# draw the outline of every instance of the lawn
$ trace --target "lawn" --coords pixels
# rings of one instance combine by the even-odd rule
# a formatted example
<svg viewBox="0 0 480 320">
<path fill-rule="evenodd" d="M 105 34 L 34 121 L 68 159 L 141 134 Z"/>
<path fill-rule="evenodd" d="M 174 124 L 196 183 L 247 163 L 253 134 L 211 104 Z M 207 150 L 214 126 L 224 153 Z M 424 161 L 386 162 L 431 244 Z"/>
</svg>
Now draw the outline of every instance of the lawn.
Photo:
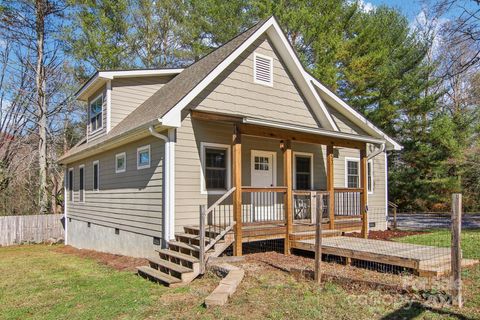
<svg viewBox="0 0 480 320">
<path fill-rule="evenodd" d="M 418 319 L 458 319 L 460 311 L 453 309 L 433 310 L 415 302 L 408 310 L 403 308 L 408 302 L 399 295 L 393 295 L 378 291 L 345 288 L 333 283 L 326 283 L 322 288 L 309 281 L 298 281 L 289 274 L 266 266 L 246 265 L 246 277 L 229 304 L 221 308 L 207 309 L 203 307 L 203 300 L 219 282 L 219 278 L 209 274 L 185 287 L 173 289 L 154 284 L 126 271 L 117 271 L 92 259 L 59 252 L 58 247 L 52 246 L 35 245 L 0 248 L 0 319 L 7 319 L 166 319 L 217 319 L 221 318 L 236 319 L 309 319 L 313 318 L 334 319 Z M 479 298 L 480 267 L 466 273 L 467 281 L 467 306 L 460 312 L 465 319 L 480 319 Z"/>
</svg>

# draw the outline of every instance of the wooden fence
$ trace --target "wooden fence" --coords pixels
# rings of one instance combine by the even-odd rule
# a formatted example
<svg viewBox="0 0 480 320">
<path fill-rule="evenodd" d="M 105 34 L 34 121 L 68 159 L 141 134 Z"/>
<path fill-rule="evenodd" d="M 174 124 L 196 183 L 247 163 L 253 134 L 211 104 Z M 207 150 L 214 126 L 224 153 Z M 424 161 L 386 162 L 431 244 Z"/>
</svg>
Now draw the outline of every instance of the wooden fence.
<svg viewBox="0 0 480 320">
<path fill-rule="evenodd" d="M 19 244 L 27 242 L 39 243 L 47 240 L 51 238 L 64 238 L 63 214 L 50 214 L 46 215 L 35 215 L 13 216 L 0 216 L 0 246 L 6 246 L 15 244 Z"/>
</svg>

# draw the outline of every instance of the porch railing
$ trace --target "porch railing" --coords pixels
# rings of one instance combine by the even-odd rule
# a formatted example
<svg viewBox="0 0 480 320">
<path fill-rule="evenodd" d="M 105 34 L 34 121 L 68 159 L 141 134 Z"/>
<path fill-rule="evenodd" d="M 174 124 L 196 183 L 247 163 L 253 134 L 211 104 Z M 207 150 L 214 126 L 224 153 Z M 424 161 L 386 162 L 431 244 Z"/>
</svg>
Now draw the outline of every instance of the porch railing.
<svg viewBox="0 0 480 320">
<path fill-rule="evenodd" d="M 334 215 L 336 216 L 345 217 L 350 216 L 361 217 L 362 214 L 361 209 L 361 198 L 363 191 L 361 188 L 334 188 Z"/>
<path fill-rule="evenodd" d="M 293 193 L 293 219 L 298 221 L 299 220 L 305 220 L 310 221 L 314 224 L 316 217 L 315 212 L 317 204 L 317 199 L 321 194 L 323 203 L 322 208 L 323 208 L 322 217 L 328 218 L 328 198 L 329 194 L 327 191 L 305 190 L 294 190 Z"/>
<path fill-rule="evenodd" d="M 285 198 L 287 191 L 287 187 L 242 187 L 242 223 L 246 224 L 250 223 L 267 222 L 285 222 Z"/>
</svg>

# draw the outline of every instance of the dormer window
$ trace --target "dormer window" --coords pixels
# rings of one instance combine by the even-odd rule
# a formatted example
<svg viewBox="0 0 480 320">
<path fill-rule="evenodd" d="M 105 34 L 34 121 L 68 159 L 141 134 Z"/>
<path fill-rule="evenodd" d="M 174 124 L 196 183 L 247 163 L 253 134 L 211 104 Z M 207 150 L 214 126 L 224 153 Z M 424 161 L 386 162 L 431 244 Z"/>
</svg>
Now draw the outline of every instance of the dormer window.
<svg viewBox="0 0 480 320">
<path fill-rule="evenodd" d="M 262 55 L 255 52 L 254 55 L 254 67 L 253 65 L 254 73 L 254 82 L 260 84 L 271 86 L 273 85 L 273 58 L 268 56 Z"/>
<path fill-rule="evenodd" d="M 90 118 L 90 131 L 93 132 L 102 128 L 103 126 L 103 94 L 102 94 L 98 96 L 98 97 L 91 101 L 89 108 Z"/>
</svg>

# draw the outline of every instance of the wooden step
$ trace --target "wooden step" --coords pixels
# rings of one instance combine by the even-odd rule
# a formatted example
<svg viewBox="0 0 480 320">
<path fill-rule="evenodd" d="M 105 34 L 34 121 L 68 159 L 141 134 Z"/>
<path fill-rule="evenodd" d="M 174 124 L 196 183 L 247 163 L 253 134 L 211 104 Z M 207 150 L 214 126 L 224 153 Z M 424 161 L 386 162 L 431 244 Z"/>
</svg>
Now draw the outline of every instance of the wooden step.
<svg viewBox="0 0 480 320">
<path fill-rule="evenodd" d="M 161 255 L 169 256 L 169 257 L 185 261 L 193 264 L 194 263 L 199 263 L 199 259 L 190 255 L 188 255 L 181 253 L 180 252 L 167 249 L 156 250 Z"/>
<path fill-rule="evenodd" d="M 140 275 L 146 276 L 152 280 L 154 280 L 162 283 L 167 285 L 168 286 L 173 286 L 181 284 L 181 280 L 163 272 L 159 270 L 154 269 L 148 266 L 139 266 L 141 267 L 137 267 L 137 270 Z"/>
<path fill-rule="evenodd" d="M 200 237 L 199 235 L 184 233 L 175 233 L 175 237 L 177 241 L 191 244 L 195 244 L 199 245 L 200 241 Z M 205 237 L 205 242 L 206 246 L 211 240 L 212 242 L 213 238 Z"/>
<path fill-rule="evenodd" d="M 169 248 L 170 250 L 179 252 L 185 254 L 190 255 L 197 258 L 199 257 L 199 251 L 200 251 L 198 246 L 187 243 L 176 241 L 169 241 Z"/>
<path fill-rule="evenodd" d="M 149 258 L 148 261 L 149 261 L 151 265 L 155 265 L 159 267 L 163 267 L 179 274 L 191 272 L 193 272 L 194 271 L 190 268 L 177 264 L 167 260 L 155 257 L 153 258 Z"/>
<path fill-rule="evenodd" d="M 206 225 L 205 235 L 209 237 L 214 238 L 222 232 L 224 230 L 220 227 L 213 228 L 210 228 L 207 226 Z M 184 229 L 185 233 L 190 234 L 199 235 L 200 231 L 200 227 L 195 225 L 190 225 L 192 226 L 184 226 Z"/>
</svg>

